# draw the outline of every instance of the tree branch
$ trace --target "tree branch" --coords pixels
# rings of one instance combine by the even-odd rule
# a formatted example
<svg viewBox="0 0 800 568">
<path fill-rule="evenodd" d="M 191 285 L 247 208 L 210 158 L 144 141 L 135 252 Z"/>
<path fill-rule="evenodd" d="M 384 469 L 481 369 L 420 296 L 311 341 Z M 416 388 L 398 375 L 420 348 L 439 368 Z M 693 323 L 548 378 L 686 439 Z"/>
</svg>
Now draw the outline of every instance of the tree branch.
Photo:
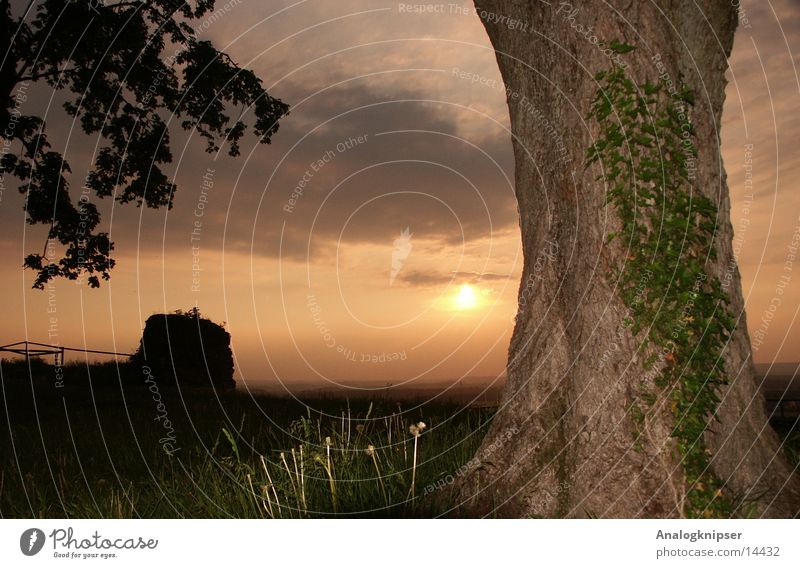
<svg viewBox="0 0 800 568">
<path fill-rule="evenodd" d="M 53 76 L 57 76 L 71 72 L 74 69 L 68 69 L 56 69 L 51 71 L 35 74 L 24 76 L 19 76 L 17 82 L 24 81 L 35 81 L 41 79 L 45 79 Z"/>
<path fill-rule="evenodd" d="M 25 10 L 17 22 L 18 26 L 19 24 L 20 26 L 27 16 L 33 5 L 35 0 L 29 0 L 28 5 L 27 5 Z"/>
</svg>

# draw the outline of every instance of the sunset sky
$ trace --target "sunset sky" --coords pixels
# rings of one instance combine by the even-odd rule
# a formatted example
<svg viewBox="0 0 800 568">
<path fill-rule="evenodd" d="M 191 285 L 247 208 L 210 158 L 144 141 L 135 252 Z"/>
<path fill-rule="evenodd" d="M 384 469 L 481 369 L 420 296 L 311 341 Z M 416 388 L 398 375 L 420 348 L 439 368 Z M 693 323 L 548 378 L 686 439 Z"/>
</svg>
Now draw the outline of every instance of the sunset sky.
<svg viewBox="0 0 800 568">
<path fill-rule="evenodd" d="M 144 320 L 152 313 L 197 307 L 212 320 L 225 323 L 232 336 L 238 378 L 252 386 L 309 380 L 345 384 L 403 383 L 474 375 L 495 376 L 504 372 L 522 262 L 513 180 L 513 160 L 503 85 L 489 40 L 470 3 L 446 4 L 442 13 L 415 14 L 397 2 L 230 0 L 226 15 L 200 28 L 199 34 L 261 76 L 268 91 L 293 107 L 270 146 L 247 139 L 240 158 L 205 154 L 203 142 L 176 129 L 172 133 L 173 171 L 178 187 L 173 210 L 138 209 L 96 199 L 115 245 L 117 265 L 110 281 L 97 290 L 62 280 L 46 291 L 30 290 L 34 274 L 21 268 L 23 255 L 44 249 L 45 227 L 25 225 L 23 199 L 9 177 L 0 199 L 0 293 L 4 299 L 0 344 L 26 339 L 69 346 L 130 352 L 136 348 Z M 743 1 L 745 24 L 737 31 L 722 129 L 723 151 L 733 205 L 732 217 L 751 333 L 761 327 L 764 312 L 770 309 L 794 232 L 800 231 L 800 153 L 800 84 L 796 68 L 800 43 L 800 3 Z M 37 84 L 25 111 L 45 113 L 54 148 L 64 153 L 72 168 L 71 191 L 78 192 L 97 145 L 63 114 L 60 96 Z M 800 275 L 795 273 L 754 355 L 756 362 L 800 360 Z M 752 144 L 752 170 L 745 166 Z"/>
</svg>

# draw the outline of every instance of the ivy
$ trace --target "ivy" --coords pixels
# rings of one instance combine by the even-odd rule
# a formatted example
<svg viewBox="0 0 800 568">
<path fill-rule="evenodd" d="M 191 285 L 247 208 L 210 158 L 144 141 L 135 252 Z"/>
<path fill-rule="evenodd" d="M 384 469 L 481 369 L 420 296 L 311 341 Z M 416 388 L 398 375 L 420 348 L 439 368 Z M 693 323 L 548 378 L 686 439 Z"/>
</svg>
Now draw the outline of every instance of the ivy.
<svg viewBox="0 0 800 568">
<path fill-rule="evenodd" d="M 646 333 L 647 342 L 660 354 L 645 360 L 645 369 L 659 365 L 655 386 L 667 400 L 674 419 L 672 435 L 685 476 L 683 514 L 690 517 L 730 517 L 734 509 L 727 491 L 711 466 L 711 452 L 703 440 L 719 404 L 719 390 L 727 381 L 723 365 L 723 349 L 734 328 L 728 299 L 718 278 L 708 275 L 704 263 L 716 257 L 712 240 L 717 212 L 714 202 L 696 191 L 693 165 L 697 157 L 694 128 L 688 114 L 695 98 L 686 86 L 666 92 L 659 83 L 634 84 L 619 64 L 596 75 L 599 86 L 588 116 L 600 125 L 600 135 L 587 152 L 587 167 L 599 163 L 603 173 L 596 178 L 605 184 L 607 203 L 616 210 L 622 229 L 607 236 L 608 241 L 619 240 L 628 252 L 624 263 L 608 276 L 621 284 L 621 296 L 631 313 L 626 322 L 635 334 Z M 642 409 L 635 404 L 631 416 L 637 429 L 645 420 Z M 642 385 L 641 401 L 651 408 L 657 398 Z M 621 54 L 634 48 L 618 43 Z M 641 274 L 648 274 L 647 286 L 641 286 Z"/>
</svg>

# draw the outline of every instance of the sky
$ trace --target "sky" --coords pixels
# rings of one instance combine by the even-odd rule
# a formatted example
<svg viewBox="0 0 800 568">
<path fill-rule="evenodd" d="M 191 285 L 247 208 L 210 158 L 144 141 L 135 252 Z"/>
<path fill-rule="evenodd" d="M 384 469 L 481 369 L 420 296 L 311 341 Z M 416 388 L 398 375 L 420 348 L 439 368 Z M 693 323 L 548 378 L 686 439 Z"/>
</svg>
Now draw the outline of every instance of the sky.
<svg viewBox="0 0 800 568">
<path fill-rule="evenodd" d="M 246 139 L 239 158 L 206 154 L 200 139 L 174 129 L 172 174 L 178 186 L 173 210 L 140 209 L 95 199 L 115 246 L 117 264 L 111 280 L 99 289 L 59 281 L 44 291 L 31 290 L 34 274 L 21 268 L 23 255 L 45 247 L 45 229 L 25 225 L 22 196 L 7 182 L 0 198 L 0 293 L 5 300 L 0 343 L 25 340 L 130 353 L 136 348 L 145 319 L 152 314 L 196 307 L 230 331 L 238 379 L 253 387 L 312 382 L 362 388 L 473 376 L 496 377 L 504 372 L 522 263 L 513 179 L 514 169 L 504 91 L 492 48 L 471 3 L 443 3 L 439 12 L 419 14 L 396 2 L 228 0 L 223 16 L 197 24 L 200 35 L 261 76 L 268 91 L 292 106 L 270 146 Z M 796 188 L 800 165 L 796 142 L 800 135 L 800 90 L 794 54 L 800 49 L 800 2 L 743 1 L 732 58 L 721 133 L 732 202 L 732 218 L 751 335 L 758 333 L 755 362 L 800 361 L 800 276 L 784 265 L 800 230 L 800 193 Z M 98 141 L 84 135 L 60 110 L 60 95 L 36 85 L 30 89 L 29 110 L 45 113 L 51 139 L 72 165 L 71 189 L 78 192 Z M 789 278 L 783 294 L 776 292 L 786 274 Z"/>
</svg>

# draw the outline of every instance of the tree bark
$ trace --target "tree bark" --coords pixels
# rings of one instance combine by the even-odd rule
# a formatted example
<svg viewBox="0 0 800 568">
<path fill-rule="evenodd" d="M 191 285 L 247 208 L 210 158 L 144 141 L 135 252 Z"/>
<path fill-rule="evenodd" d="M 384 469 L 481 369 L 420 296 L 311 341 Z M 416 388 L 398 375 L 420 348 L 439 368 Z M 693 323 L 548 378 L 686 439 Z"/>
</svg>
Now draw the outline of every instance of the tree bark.
<svg viewBox="0 0 800 568">
<path fill-rule="evenodd" d="M 698 3 L 688 0 L 547 3 L 536 0 L 479 0 L 475 5 L 491 39 L 506 87 L 512 128 L 524 263 L 517 320 L 510 346 L 506 394 L 477 458 L 480 465 L 459 477 L 455 514 L 518 517 L 685 517 L 685 478 L 671 433 L 674 422 L 666 397 L 660 397 L 649 411 L 637 445 L 631 411 L 637 400 L 637 384 L 654 382 L 637 349 L 643 339 L 622 322 L 627 309 L 609 272 L 626 258 L 625 243 L 604 238 L 619 224 L 613 208 L 607 205 L 598 167 L 585 168 L 587 152 L 600 128 L 586 117 L 598 85 L 593 76 L 613 63 L 604 48 L 614 39 L 637 47 L 623 56 L 630 77 L 639 84 L 648 79 L 655 83 L 665 70 L 676 83 L 680 76 L 697 96 L 692 115 L 699 154 L 695 189 L 710 198 L 718 209 L 715 260 L 706 261 L 707 272 L 724 282 L 737 326 L 723 353 L 728 384 L 721 391 L 722 401 L 705 437 L 713 469 L 735 505 L 734 515 L 795 516 L 800 508 L 800 484 L 769 425 L 752 362 L 739 275 L 733 256 L 729 195 L 720 153 L 719 129 L 726 81 L 725 73 L 738 18 L 727 0 Z"/>
</svg>

